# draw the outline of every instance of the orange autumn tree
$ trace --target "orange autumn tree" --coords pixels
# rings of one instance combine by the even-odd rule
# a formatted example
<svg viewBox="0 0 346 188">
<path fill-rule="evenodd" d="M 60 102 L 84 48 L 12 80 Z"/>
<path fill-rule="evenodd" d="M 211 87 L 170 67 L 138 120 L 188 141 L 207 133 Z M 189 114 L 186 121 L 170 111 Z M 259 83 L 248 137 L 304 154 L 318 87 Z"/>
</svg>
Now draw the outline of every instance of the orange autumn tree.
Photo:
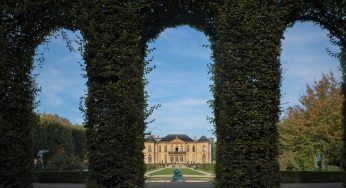
<svg viewBox="0 0 346 188">
<path fill-rule="evenodd" d="M 322 77 L 319 81 L 315 81 L 313 86 L 307 85 L 306 94 L 300 97 L 300 105 L 294 106 L 289 108 L 286 116 L 278 124 L 280 136 L 280 154 L 279 158 L 280 164 L 282 170 L 312 170 L 316 169 L 315 157 L 318 150 L 323 151 L 324 160 L 323 162 L 324 166 L 328 165 L 341 166 L 342 146 L 342 107 L 343 97 L 341 91 L 341 85 L 335 78 L 332 72 L 328 74 L 322 74 Z"/>
</svg>

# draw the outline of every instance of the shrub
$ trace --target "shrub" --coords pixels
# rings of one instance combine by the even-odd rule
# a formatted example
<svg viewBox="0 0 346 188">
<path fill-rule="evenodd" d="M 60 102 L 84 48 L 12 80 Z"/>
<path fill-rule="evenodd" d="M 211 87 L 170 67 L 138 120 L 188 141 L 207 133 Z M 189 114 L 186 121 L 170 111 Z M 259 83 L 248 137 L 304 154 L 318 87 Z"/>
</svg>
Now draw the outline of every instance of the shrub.
<svg viewBox="0 0 346 188">
<path fill-rule="evenodd" d="M 319 183 L 338 182 L 342 182 L 344 173 L 342 172 L 329 172 L 321 171 L 323 172 L 313 171 L 283 171 L 279 174 L 281 175 L 280 180 L 281 183 Z"/>
<path fill-rule="evenodd" d="M 75 156 L 69 156 L 64 153 L 60 154 L 57 154 L 52 157 L 50 161 L 48 161 L 47 168 L 46 166 L 45 170 L 56 171 L 60 171 L 77 170 L 81 170 L 83 169 L 83 165 L 82 161 L 79 157 Z"/>
<path fill-rule="evenodd" d="M 87 181 L 88 173 L 89 172 L 75 171 L 74 172 L 68 171 L 69 172 L 65 171 L 60 172 L 54 171 L 43 171 L 41 172 L 33 172 L 33 182 L 48 183 L 84 183 Z"/>
</svg>

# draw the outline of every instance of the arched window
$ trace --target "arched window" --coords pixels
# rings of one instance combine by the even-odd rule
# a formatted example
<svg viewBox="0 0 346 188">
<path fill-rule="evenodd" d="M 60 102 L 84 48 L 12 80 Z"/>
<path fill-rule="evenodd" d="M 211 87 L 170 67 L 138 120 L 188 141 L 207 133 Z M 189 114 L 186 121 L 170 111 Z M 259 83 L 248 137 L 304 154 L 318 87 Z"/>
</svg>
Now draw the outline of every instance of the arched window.
<svg viewBox="0 0 346 188">
<path fill-rule="evenodd" d="M 176 152 L 178 152 L 178 146 L 176 146 L 175 151 Z"/>
<path fill-rule="evenodd" d="M 207 146 L 203 145 L 202 150 L 202 152 L 206 152 L 206 147 Z"/>
<path fill-rule="evenodd" d="M 148 145 L 148 152 L 151 152 L 151 145 Z"/>
</svg>

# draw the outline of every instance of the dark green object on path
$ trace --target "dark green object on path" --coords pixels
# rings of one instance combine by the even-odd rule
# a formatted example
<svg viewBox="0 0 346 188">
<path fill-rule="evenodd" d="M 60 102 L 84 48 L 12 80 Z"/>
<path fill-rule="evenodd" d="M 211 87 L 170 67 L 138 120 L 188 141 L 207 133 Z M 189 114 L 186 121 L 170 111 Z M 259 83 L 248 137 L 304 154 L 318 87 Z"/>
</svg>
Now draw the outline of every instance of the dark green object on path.
<svg viewBox="0 0 346 188">
<path fill-rule="evenodd" d="M 172 181 L 184 181 L 184 179 L 182 174 L 180 170 L 179 169 L 175 169 L 174 172 L 172 179 Z"/>
</svg>

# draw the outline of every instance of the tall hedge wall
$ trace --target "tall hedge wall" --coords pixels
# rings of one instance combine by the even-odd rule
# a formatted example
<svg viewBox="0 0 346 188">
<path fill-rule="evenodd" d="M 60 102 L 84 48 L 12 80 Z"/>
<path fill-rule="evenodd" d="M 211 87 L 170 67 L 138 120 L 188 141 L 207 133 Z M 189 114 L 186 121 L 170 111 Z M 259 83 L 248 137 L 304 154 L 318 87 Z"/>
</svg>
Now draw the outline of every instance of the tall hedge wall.
<svg viewBox="0 0 346 188">
<path fill-rule="evenodd" d="M 31 142 L 33 101 L 36 89 L 31 73 L 33 57 L 37 46 L 53 31 L 60 28 L 79 29 L 86 42 L 84 57 L 86 63 L 88 94 L 86 102 L 86 120 L 91 176 L 88 187 L 144 187 L 144 170 L 143 157 L 145 118 L 144 76 L 145 63 L 144 58 L 147 52 L 147 42 L 153 40 L 166 28 L 186 24 L 203 32 L 209 36 L 212 46 L 214 63 L 212 68 L 214 83 L 214 99 L 213 106 L 215 117 L 217 140 L 216 187 L 275 187 L 279 185 L 279 176 L 277 158 L 277 131 L 275 125 L 279 117 L 280 81 L 280 42 L 285 28 L 299 21 L 311 21 L 330 31 L 331 40 L 342 48 L 346 46 L 346 25 L 345 16 L 346 8 L 344 0 L 308 1 L 282 0 L 278 1 L 232 0 L 219 1 L 195 0 L 171 0 L 163 1 L 143 0 L 119 1 L 109 0 L 95 1 L 91 0 L 71 1 L 39 0 L 22 2 L 2 1 L 0 7 L 2 18 L 0 25 L 1 38 L 0 61 L 0 187 L 30 187 L 31 168 L 32 164 Z"/>
<path fill-rule="evenodd" d="M 219 37 L 216 43 L 214 54 L 216 58 L 215 67 L 215 114 L 217 141 L 216 187 L 271 187 L 279 185 L 279 170 L 277 160 L 278 151 L 277 140 L 278 135 L 275 124 L 278 120 L 280 97 L 280 63 L 278 58 L 280 53 L 280 42 L 284 28 L 281 20 L 277 19 L 278 15 L 274 4 L 267 1 L 252 1 L 226 2 L 220 10 L 220 16 L 217 27 Z"/>
<path fill-rule="evenodd" d="M 103 3 L 94 3 L 88 4 L 92 9 L 85 9 L 88 20 L 84 27 L 83 33 L 88 42 L 85 48 L 84 58 L 87 63 L 86 67 L 88 79 L 88 95 L 86 103 L 87 107 L 87 123 L 86 121 L 89 155 L 89 159 L 90 169 L 93 173 L 89 184 L 89 188 L 98 185 L 105 187 L 144 187 L 144 179 L 143 175 L 145 171 L 143 151 L 144 147 L 144 108 L 145 104 L 144 97 L 144 81 L 143 77 L 144 69 L 144 57 L 145 53 L 143 44 L 141 40 L 139 10 L 135 7 L 138 5 L 111 1 L 103 1 Z"/>
<path fill-rule="evenodd" d="M 72 6 L 71 2 L 56 2 L 54 3 L 42 0 L 33 2 L 29 1 L 22 2 L 14 1 L 1 1 L 0 6 L 1 15 L 0 28 L 0 122 L 0 187 L 32 187 L 31 182 L 31 177 L 33 161 L 32 142 L 32 131 L 35 120 L 33 113 L 34 103 L 34 99 L 37 89 L 32 72 L 34 56 L 36 47 L 43 42 L 48 35 L 58 27 L 65 27 L 74 28 L 70 18 L 72 14 Z"/>
</svg>

